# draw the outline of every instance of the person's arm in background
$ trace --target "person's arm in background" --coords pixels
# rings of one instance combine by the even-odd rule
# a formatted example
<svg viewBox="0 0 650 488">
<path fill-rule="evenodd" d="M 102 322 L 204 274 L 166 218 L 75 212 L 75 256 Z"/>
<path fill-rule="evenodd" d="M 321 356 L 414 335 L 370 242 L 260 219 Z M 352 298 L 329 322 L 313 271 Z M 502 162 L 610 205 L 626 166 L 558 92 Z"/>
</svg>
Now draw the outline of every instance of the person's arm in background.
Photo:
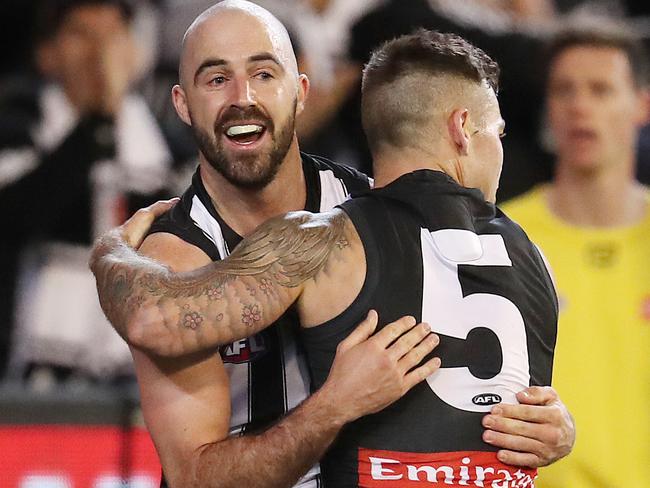
<svg viewBox="0 0 650 488">
<path fill-rule="evenodd" d="M 6 148 L 0 152 L 0 169 L 6 168 L 8 172 L 10 165 L 23 167 L 25 172 L 17 172 L 0 180 L 0 204 L 11 232 L 21 236 L 40 231 L 58 218 L 64 209 L 77 200 L 79 189 L 87 186 L 90 168 L 97 161 L 115 156 L 115 145 L 113 133 L 114 124 L 112 117 L 98 114 L 88 114 L 80 119 L 77 125 L 57 147 L 48 154 L 40 154 L 32 147 Z"/>
<path fill-rule="evenodd" d="M 23 236 L 41 232 L 44 227 L 57 220 L 67 207 L 77 202 L 80 189 L 87 187 L 91 168 L 98 161 L 116 158 L 115 118 L 127 94 L 134 73 L 133 56 L 135 46 L 129 31 L 111 33 L 91 59 L 71 56 L 64 62 L 60 61 L 61 42 L 54 38 L 41 41 L 36 49 L 36 59 L 38 67 L 43 76 L 55 80 L 71 107 L 78 115 L 78 121 L 68 134 L 46 151 L 37 148 L 31 137 L 39 126 L 39 120 L 31 120 L 31 127 L 23 127 L 21 137 L 15 138 L 11 146 L 4 146 L 0 151 L 0 205 L 13 233 Z M 19 107 L 22 102 L 7 100 Z M 16 113 L 17 118 L 25 120 L 24 116 Z M 65 32 L 56 35 L 66 36 Z"/>
<path fill-rule="evenodd" d="M 330 375 L 322 388 L 273 426 L 260 434 L 228 437 L 230 414 L 230 394 L 228 381 L 223 364 L 217 352 L 207 352 L 175 359 L 158 358 L 132 347 L 140 388 L 144 418 L 156 446 L 170 488 L 207 487 L 290 487 L 320 458 L 344 424 L 366 414 L 377 411 L 400 397 L 414 385 L 430 375 L 440 364 L 437 360 L 413 369 L 438 342 L 425 325 L 415 325 L 413 318 L 405 318 L 387 326 L 370 338 L 377 324 L 377 315 L 373 313 L 339 346 Z M 210 259 L 198 249 L 169 234 L 154 234 L 147 238 L 140 249 L 142 253 L 161 261 L 175 271 L 187 271 L 209 263 Z M 155 213 L 148 210 L 138 215 L 151 222 Z M 138 247 L 142 234 L 129 242 Z"/>
</svg>

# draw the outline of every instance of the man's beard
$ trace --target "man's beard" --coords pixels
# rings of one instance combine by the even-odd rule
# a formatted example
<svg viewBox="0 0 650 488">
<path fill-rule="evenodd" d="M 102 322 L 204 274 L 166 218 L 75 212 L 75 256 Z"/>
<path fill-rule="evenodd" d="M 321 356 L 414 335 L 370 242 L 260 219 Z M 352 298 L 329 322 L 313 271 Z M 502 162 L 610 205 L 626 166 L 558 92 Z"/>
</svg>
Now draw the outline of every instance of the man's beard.
<svg viewBox="0 0 650 488">
<path fill-rule="evenodd" d="M 291 145 L 295 129 L 295 117 L 297 100 L 294 100 L 293 110 L 276 135 L 274 122 L 256 108 L 245 110 L 234 108 L 227 112 L 215 123 L 212 136 L 208 133 L 193 123 L 192 132 L 201 152 L 209 164 L 228 181 L 236 186 L 247 189 L 258 190 L 267 186 L 275 177 Z M 229 157 L 223 145 L 222 137 L 224 124 L 249 119 L 257 120 L 263 123 L 271 138 L 272 145 L 269 151 L 245 156 Z"/>
</svg>

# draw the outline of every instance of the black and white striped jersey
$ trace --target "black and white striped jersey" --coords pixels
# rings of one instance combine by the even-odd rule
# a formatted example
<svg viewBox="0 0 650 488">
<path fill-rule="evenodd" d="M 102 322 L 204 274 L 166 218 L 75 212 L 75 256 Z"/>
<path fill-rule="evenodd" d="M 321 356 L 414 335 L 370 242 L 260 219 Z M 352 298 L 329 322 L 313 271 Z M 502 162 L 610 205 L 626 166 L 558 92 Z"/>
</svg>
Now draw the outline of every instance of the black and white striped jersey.
<svg viewBox="0 0 650 488">
<path fill-rule="evenodd" d="M 307 367 L 303 352 L 295 340 L 299 322 L 294 312 L 288 311 L 275 324 L 256 335 L 221 348 L 221 355 L 229 375 L 232 407 L 230 435 L 241 435 L 247 432 L 255 432 L 265 428 L 296 406 L 308 396 L 310 387 Z M 183 194 L 179 203 L 154 223 L 150 233 L 163 232 L 170 233 L 199 248 L 213 260 L 224 259 L 243 238 L 225 223 L 214 207 L 197 171 L 188 190 Z M 369 178 L 355 170 L 311 155 L 301 154 L 307 190 L 306 211 L 316 212 L 328 210 L 348 199 L 348 193 L 369 189 Z M 319 466 L 314 466 L 298 485 L 306 488 L 319 486 Z"/>
</svg>

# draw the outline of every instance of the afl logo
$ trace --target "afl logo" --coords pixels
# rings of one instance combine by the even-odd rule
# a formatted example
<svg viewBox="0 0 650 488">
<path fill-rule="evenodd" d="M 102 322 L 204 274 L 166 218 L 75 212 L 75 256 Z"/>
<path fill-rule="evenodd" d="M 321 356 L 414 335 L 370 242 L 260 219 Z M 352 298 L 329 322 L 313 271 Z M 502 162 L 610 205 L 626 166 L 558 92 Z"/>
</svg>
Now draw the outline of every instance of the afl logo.
<svg viewBox="0 0 650 488">
<path fill-rule="evenodd" d="M 484 406 L 492 405 L 500 403 L 502 399 L 500 395 L 492 393 L 485 393 L 474 396 L 472 399 L 472 401 L 475 405 Z"/>
<path fill-rule="evenodd" d="M 237 364 L 255 361 L 258 358 L 264 355 L 267 351 L 266 343 L 262 334 L 258 334 L 249 338 L 240 340 L 226 346 L 220 347 L 220 353 L 224 363 L 232 363 Z"/>
</svg>

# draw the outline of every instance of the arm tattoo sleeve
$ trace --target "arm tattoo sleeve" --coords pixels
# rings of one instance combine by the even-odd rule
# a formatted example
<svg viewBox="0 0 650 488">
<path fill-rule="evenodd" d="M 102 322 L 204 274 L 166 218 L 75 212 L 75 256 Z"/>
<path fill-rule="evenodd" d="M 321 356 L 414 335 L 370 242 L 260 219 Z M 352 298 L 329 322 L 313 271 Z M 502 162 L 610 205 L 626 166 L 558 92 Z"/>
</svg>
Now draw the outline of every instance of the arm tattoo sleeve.
<svg viewBox="0 0 650 488">
<path fill-rule="evenodd" d="M 249 336 L 270 325 L 298 298 L 303 283 L 317 275 L 333 256 L 340 256 L 349 246 L 346 222 L 350 221 L 341 210 L 318 215 L 305 212 L 296 212 L 266 222 L 240 244 L 227 259 L 188 273 L 176 273 L 128 248 L 116 233 L 110 234 L 96 245 L 91 265 L 96 277 L 100 301 L 107 316 L 117 331 L 133 345 L 163 356 L 182 355 L 211 348 Z"/>
</svg>

